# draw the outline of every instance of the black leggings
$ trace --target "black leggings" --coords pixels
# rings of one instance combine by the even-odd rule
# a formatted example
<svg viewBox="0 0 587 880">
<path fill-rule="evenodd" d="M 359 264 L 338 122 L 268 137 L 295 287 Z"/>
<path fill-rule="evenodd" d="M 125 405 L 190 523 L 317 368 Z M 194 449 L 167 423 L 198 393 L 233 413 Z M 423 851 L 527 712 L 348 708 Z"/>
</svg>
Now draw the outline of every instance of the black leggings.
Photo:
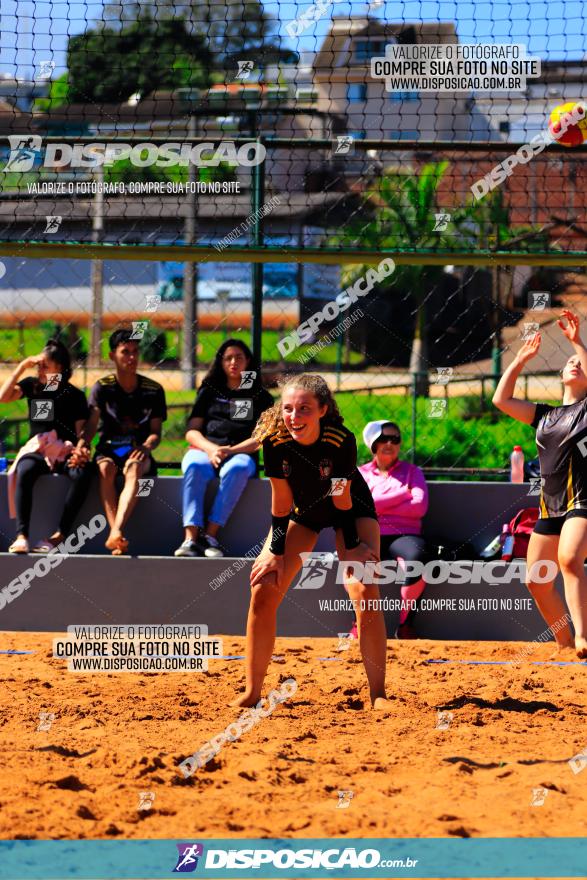
<svg viewBox="0 0 587 880">
<path fill-rule="evenodd" d="M 401 557 L 406 560 L 420 562 L 424 564 L 431 561 L 432 557 L 426 541 L 421 535 L 381 535 L 380 542 L 380 554 L 382 559 L 397 559 L 397 557 Z M 406 577 L 405 585 L 411 585 L 418 582 L 420 578 L 416 576 Z"/>
<path fill-rule="evenodd" d="M 15 494 L 16 520 L 17 533 L 28 537 L 32 507 L 33 489 L 38 477 L 52 473 L 41 454 L 31 453 L 20 459 L 17 465 Z M 86 497 L 94 468 L 89 462 L 84 468 L 68 468 L 64 462 L 58 464 L 55 472 L 66 475 L 69 481 L 68 489 L 62 514 L 59 524 L 59 531 L 64 535 L 69 534 L 74 520 Z"/>
</svg>

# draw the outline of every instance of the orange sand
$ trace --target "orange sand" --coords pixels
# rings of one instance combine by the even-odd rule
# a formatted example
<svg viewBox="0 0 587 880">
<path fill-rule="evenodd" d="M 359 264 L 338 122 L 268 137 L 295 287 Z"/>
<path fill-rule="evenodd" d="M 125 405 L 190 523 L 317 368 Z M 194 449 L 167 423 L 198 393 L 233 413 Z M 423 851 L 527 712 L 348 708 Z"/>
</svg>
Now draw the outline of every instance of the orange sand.
<svg viewBox="0 0 587 880">
<path fill-rule="evenodd" d="M 244 661 L 213 661 L 208 673 L 105 674 L 79 675 L 65 671 L 65 662 L 52 658 L 51 634 L 2 633 L 0 647 L 35 650 L 32 656 L 0 656 L 3 684 L 0 700 L 0 838 L 114 838 L 307 837 L 584 836 L 587 811 L 587 771 L 574 775 L 566 761 L 587 747 L 586 666 L 534 666 L 528 661 L 516 666 L 430 665 L 427 658 L 508 659 L 519 653 L 522 643 L 389 642 L 388 684 L 396 709 L 389 717 L 371 711 L 356 642 L 348 652 L 336 653 L 336 639 L 278 639 L 276 652 L 285 658 L 271 663 L 268 686 L 293 676 L 299 685 L 296 695 L 235 742 L 226 744 L 215 760 L 186 780 L 176 766 L 238 717 L 239 711 L 227 705 L 243 685 Z M 225 637 L 224 654 L 243 654 L 243 639 Z M 50 732 L 37 731 L 40 711 L 56 713 Z M 436 730 L 438 709 L 454 713 L 448 730 Z M 150 810 L 138 810 L 140 791 L 156 795 Z M 542 806 L 531 806 L 533 787 L 549 790 Z M 352 790 L 350 807 L 338 809 L 338 790 Z M 537 645 L 532 659 L 548 659 L 552 645 Z M 320 662 L 319 657 L 338 657 L 338 662 Z"/>
</svg>

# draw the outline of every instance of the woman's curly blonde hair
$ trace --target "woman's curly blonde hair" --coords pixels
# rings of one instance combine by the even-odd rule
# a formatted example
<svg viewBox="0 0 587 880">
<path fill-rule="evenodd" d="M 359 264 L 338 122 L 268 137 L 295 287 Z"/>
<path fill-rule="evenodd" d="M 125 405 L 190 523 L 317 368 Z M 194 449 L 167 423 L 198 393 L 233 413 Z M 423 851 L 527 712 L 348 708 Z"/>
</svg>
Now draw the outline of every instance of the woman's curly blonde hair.
<svg viewBox="0 0 587 880">
<path fill-rule="evenodd" d="M 328 424 L 343 425 L 343 420 L 330 388 L 322 376 L 316 374 L 286 375 L 279 384 L 282 396 L 285 389 L 292 388 L 303 389 L 315 396 L 320 406 L 327 405 L 327 410 L 321 421 Z M 266 437 L 281 429 L 286 430 L 282 415 L 282 401 L 281 397 L 274 405 L 262 413 L 251 436 L 261 444 Z"/>
</svg>

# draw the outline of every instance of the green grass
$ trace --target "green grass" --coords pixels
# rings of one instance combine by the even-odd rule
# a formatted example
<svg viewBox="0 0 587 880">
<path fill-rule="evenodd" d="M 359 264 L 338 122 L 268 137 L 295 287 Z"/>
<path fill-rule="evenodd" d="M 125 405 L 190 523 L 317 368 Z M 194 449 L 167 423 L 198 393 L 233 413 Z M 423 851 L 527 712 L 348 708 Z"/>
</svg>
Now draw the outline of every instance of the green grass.
<svg viewBox="0 0 587 880">
<path fill-rule="evenodd" d="M 5 362 L 17 362 L 29 356 L 39 353 L 49 336 L 50 326 L 46 321 L 43 325 L 22 329 L 0 329 L 0 359 Z M 218 347 L 228 338 L 238 338 L 250 345 L 250 330 L 244 329 L 230 332 L 221 330 L 207 331 L 200 331 L 198 335 L 199 361 L 205 364 L 211 362 Z M 276 343 L 284 336 L 286 331 L 264 330 L 262 337 L 262 359 L 264 363 L 277 361 L 281 359 Z M 335 366 L 337 358 L 337 345 L 335 341 L 319 351 L 314 361 L 308 361 L 309 367 L 314 363 L 326 366 Z M 171 359 L 179 359 L 181 355 L 181 339 L 178 331 L 166 331 L 167 349 L 167 357 Z M 296 364 L 309 349 L 309 345 L 303 345 L 285 358 L 287 363 Z M 111 330 L 102 334 L 102 356 L 105 361 L 108 355 L 108 340 Z M 89 330 L 80 327 L 79 332 L 85 351 L 89 350 Z M 351 350 L 349 364 L 354 365 L 360 364 L 363 356 Z"/>
<path fill-rule="evenodd" d="M 517 444 L 522 446 L 527 461 L 537 456 L 533 429 L 502 415 L 487 402 L 487 412 L 480 414 L 480 402 L 478 397 L 449 398 L 447 412 L 443 418 L 430 418 L 428 414 L 430 402 L 420 398 L 417 403 L 416 464 L 428 467 L 477 467 L 484 468 L 507 467 L 513 446 Z M 360 464 L 370 459 L 369 453 L 362 442 L 362 430 L 367 421 L 377 419 L 389 419 L 398 422 L 403 435 L 402 456 L 408 457 L 412 443 L 411 429 L 412 417 L 412 399 L 397 395 L 359 395 L 349 392 L 340 392 L 335 398 L 348 428 L 356 434 Z M 184 438 L 187 417 L 195 392 L 187 391 L 167 392 L 167 403 L 186 403 L 186 410 L 170 410 L 164 428 L 163 440 L 156 453 L 159 461 L 180 461 L 186 449 Z M 26 415 L 26 403 L 20 401 L 13 404 L 5 404 L 0 409 L 0 415 L 4 420 Z M 15 451 L 13 430 L 6 447 L 12 455 Z M 26 424 L 21 431 L 21 444 L 26 438 Z M 0 422 L 1 433 L 6 422 Z"/>
</svg>

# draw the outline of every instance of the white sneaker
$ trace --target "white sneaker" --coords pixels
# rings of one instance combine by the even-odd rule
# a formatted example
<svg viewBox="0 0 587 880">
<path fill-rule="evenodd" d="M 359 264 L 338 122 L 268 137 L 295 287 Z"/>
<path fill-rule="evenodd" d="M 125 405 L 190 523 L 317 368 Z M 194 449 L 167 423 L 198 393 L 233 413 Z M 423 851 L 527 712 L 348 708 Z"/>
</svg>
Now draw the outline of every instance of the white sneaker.
<svg viewBox="0 0 587 880">
<path fill-rule="evenodd" d="M 201 554 L 196 543 L 190 539 L 186 539 L 174 553 L 174 557 L 199 557 Z"/>
<path fill-rule="evenodd" d="M 210 558 L 215 558 L 224 557 L 224 553 L 220 546 L 218 541 L 215 537 L 205 534 L 200 535 L 199 542 L 198 542 L 204 553 L 205 557 Z"/>
</svg>

